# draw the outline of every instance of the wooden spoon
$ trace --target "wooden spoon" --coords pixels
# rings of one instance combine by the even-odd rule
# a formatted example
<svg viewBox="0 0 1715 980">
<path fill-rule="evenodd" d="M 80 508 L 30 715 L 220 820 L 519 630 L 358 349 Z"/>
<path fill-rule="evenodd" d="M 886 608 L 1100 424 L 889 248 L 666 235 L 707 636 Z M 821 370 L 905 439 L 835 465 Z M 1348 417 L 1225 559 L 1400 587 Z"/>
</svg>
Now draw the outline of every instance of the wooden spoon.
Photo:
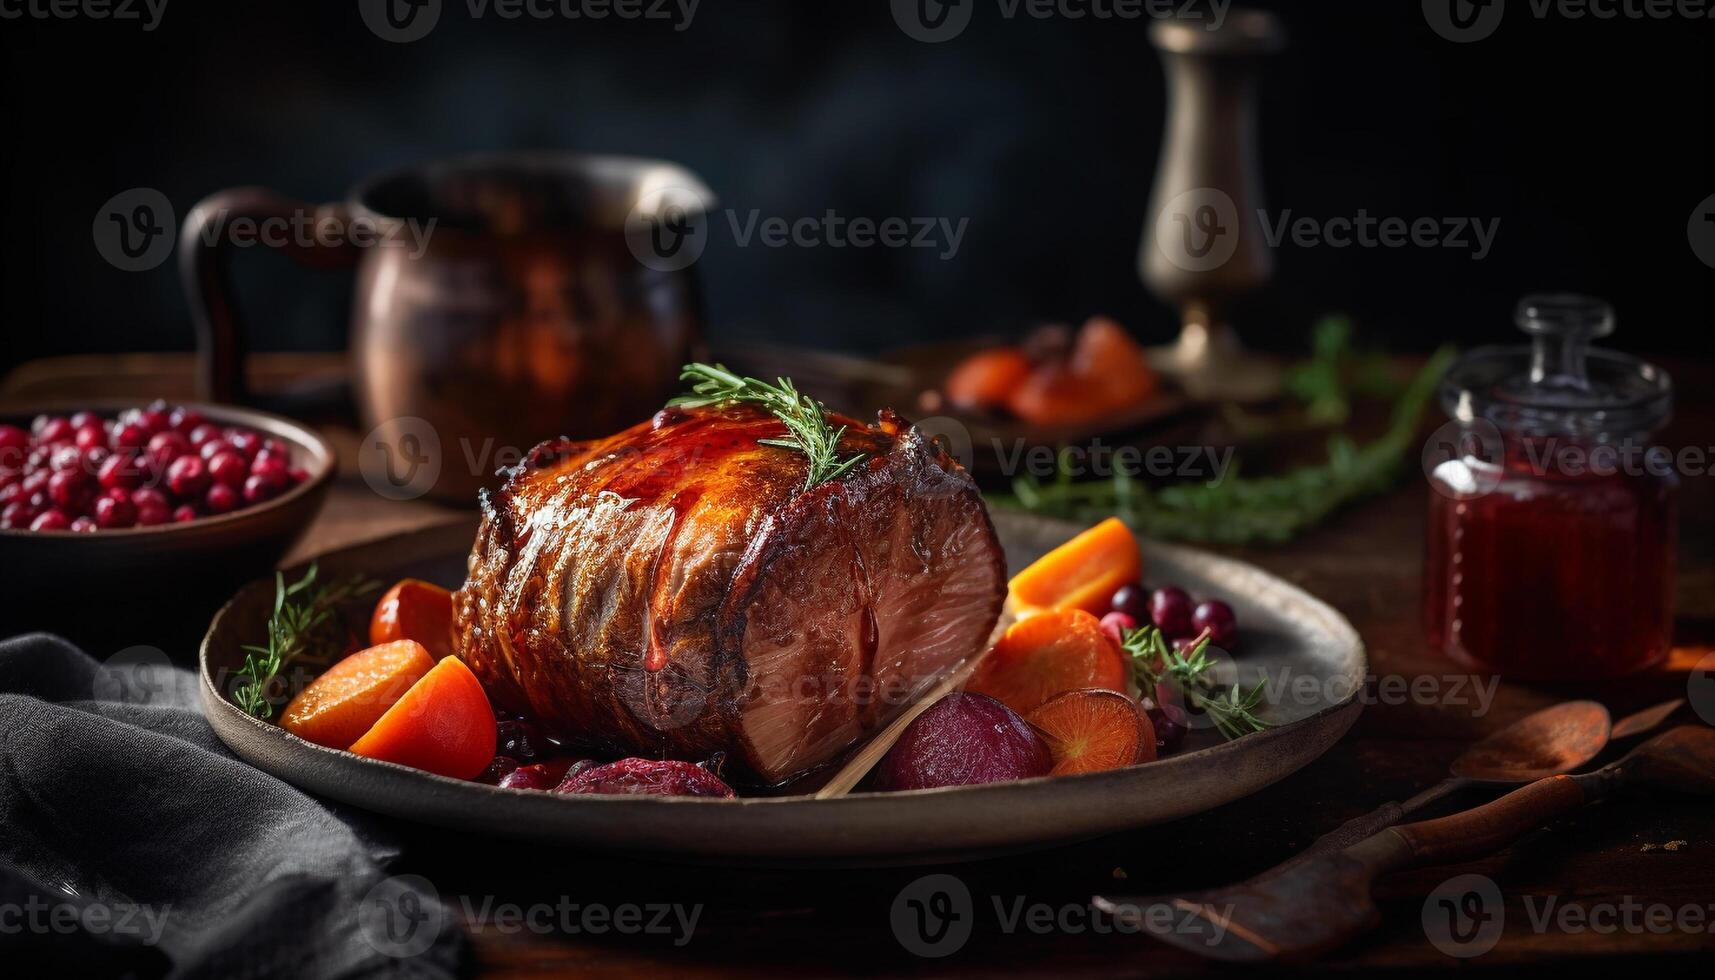
<svg viewBox="0 0 1715 980">
<path fill-rule="evenodd" d="M 1483 806 L 1445 817 L 1391 828 L 1342 849 L 1296 863 L 1281 874 L 1267 875 L 1236 886 L 1187 895 L 1143 898 L 1093 898 L 1095 907 L 1172 945 L 1221 961 L 1260 961 L 1278 958 L 1303 959 L 1337 947 L 1372 927 L 1380 918 L 1371 898 L 1371 884 L 1379 875 L 1415 865 L 1456 863 L 1494 853 L 1541 824 L 1622 789 L 1650 786 L 1706 795 L 1715 794 L 1715 728 L 1683 725 L 1656 737 L 1618 761 L 1590 774 L 1552 776 L 1529 784 Z"/>
<path fill-rule="evenodd" d="M 1612 728 L 1609 711 L 1597 701 L 1568 701 L 1532 713 L 1472 744 L 1450 765 L 1451 777 L 1403 802 L 1391 802 L 1347 822 L 1315 841 L 1303 852 L 1284 864 L 1283 868 L 1311 856 L 1338 851 L 1399 822 L 1448 795 L 1478 783 L 1521 784 L 1577 769 L 1596 757 L 1610 741 Z"/>
</svg>

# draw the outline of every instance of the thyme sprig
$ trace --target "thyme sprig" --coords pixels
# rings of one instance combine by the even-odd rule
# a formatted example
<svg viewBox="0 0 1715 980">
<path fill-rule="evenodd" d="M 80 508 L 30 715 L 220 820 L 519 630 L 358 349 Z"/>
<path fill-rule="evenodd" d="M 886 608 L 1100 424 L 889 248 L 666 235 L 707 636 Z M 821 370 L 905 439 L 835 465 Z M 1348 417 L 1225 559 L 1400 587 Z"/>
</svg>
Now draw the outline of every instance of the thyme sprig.
<svg viewBox="0 0 1715 980">
<path fill-rule="evenodd" d="M 288 586 L 282 573 L 276 572 L 276 592 L 272 615 L 267 626 L 267 645 L 244 645 L 245 659 L 239 673 L 240 681 L 233 698 L 240 708 L 257 718 L 270 719 L 274 707 L 268 696 L 268 688 L 286 666 L 299 662 L 330 662 L 343 648 L 345 637 L 338 607 L 341 603 L 377 590 L 380 582 L 352 579 L 326 585 L 318 584 L 318 567 L 313 563 L 300 580 Z"/>
<path fill-rule="evenodd" d="M 865 457 L 860 454 L 841 460 L 838 454 L 839 442 L 846 430 L 845 426 L 834 428 L 827 419 L 825 406 L 797 390 L 789 378 L 780 377 L 773 385 L 755 378 L 738 375 L 719 364 L 692 363 L 684 366 L 680 380 L 693 382 L 691 394 L 674 399 L 668 404 L 681 407 L 699 407 L 737 402 L 760 406 L 773 414 L 785 425 L 789 434 L 786 438 L 757 440 L 761 444 L 794 450 L 805 454 L 809 464 L 804 490 L 840 477 Z"/>
<path fill-rule="evenodd" d="M 1247 692 L 1237 685 L 1222 687 L 1209 675 L 1216 662 L 1208 654 L 1210 638 L 1207 630 L 1183 651 L 1173 650 L 1160 630 L 1150 624 L 1124 632 L 1122 648 L 1129 656 L 1133 675 L 1144 697 L 1153 697 L 1159 683 L 1166 682 L 1178 690 L 1189 706 L 1205 713 L 1224 737 L 1230 740 L 1269 728 L 1256 714 L 1263 707 L 1266 693 L 1264 683 L 1259 681 Z"/>
</svg>

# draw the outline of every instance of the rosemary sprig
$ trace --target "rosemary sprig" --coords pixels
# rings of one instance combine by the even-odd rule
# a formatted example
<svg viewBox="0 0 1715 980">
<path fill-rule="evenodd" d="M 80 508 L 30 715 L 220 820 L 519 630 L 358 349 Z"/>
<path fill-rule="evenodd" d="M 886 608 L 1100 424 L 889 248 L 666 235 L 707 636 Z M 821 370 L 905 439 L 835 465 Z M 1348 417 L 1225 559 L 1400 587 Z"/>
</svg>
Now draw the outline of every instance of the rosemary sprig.
<svg viewBox="0 0 1715 980">
<path fill-rule="evenodd" d="M 243 645 L 246 656 L 238 675 L 243 679 L 234 692 L 234 699 L 241 709 L 262 720 L 272 717 L 273 707 L 266 690 L 287 665 L 300 661 L 330 661 L 343 642 L 343 626 L 338 617 L 338 604 L 379 589 L 380 583 L 366 580 L 349 580 L 329 585 L 317 585 L 318 567 L 313 563 L 300 580 L 288 587 L 282 573 L 276 572 L 276 593 L 273 611 L 268 624 L 266 645 Z"/>
<path fill-rule="evenodd" d="M 1455 353 L 1444 347 L 1429 360 L 1395 401 L 1388 431 L 1361 447 L 1342 434 L 1329 439 L 1328 462 L 1272 477 L 1244 478 L 1231 474 L 1215 484 L 1179 484 L 1153 491 L 1120 466 L 1110 480 L 1074 483 L 1067 457 L 1063 453 L 1055 479 L 1045 484 L 1029 474 L 1015 479 L 1011 495 L 991 495 L 991 503 L 1091 523 L 1114 514 L 1149 537 L 1230 543 L 1287 540 L 1346 504 L 1389 487 L 1413 450 L 1421 415 Z"/>
<path fill-rule="evenodd" d="M 1207 631 L 1184 651 L 1174 651 L 1158 628 L 1147 625 L 1124 633 L 1122 648 L 1129 656 L 1133 675 L 1144 697 L 1153 697 L 1157 684 L 1164 681 L 1178 689 L 1188 705 L 1205 713 L 1224 737 L 1230 740 L 1270 727 L 1255 714 L 1264 705 L 1265 684 L 1260 681 L 1247 691 L 1236 685 L 1224 689 L 1208 675 L 1216 662 L 1208 656 L 1210 638 Z"/>
<path fill-rule="evenodd" d="M 757 440 L 761 444 L 799 451 L 808 458 L 809 468 L 803 490 L 840 477 L 865 456 L 860 454 L 841 460 L 838 456 L 838 444 L 847 427 L 834 428 L 827 420 L 825 406 L 798 391 L 789 378 L 780 377 L 773 386 L 759 379 L 737 375 L 720 364 L 693 363 L 684 366 L 680 380 L 693 381 L 692 394 L 673 399 L 669 404 L 682 407 L 698 407 L 736 402 L 758 405 L 775 415 L 788 429 L 788 438 Z"/>
</svg>

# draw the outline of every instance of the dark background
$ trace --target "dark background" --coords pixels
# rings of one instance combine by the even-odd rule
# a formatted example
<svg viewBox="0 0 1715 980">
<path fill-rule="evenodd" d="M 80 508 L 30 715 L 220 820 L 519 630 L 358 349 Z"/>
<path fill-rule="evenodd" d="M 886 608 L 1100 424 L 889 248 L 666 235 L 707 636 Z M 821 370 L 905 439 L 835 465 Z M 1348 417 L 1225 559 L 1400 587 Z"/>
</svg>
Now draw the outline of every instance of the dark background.
<svg viewBox="0 0 1715 980">
<path fill-rule="evenodd" d="M 1176 317 L 1141 287 L 1134 263 L 1161 132 L 1164 81 L 1141 20 L 1004 19 L 995 0 L 978 0 L 969 30 L 948 44 L 918 44 L 896 28 L 885 0 L 702 2 L 686 32 L 660 21 L 472 20 L 462 0 L 450 0 L 430 37 L 399 46 L 368 32 L 353 3 L 171 0 L 158 29 L 86 20 L 3 20 L 5 229 L 0 234 L 0 371 L 32 357 L 81 351 L 189 349 L 194 343 L 173 260 L 143 274 L 116 271 L 94 251 L 90 226 L 100 204 L 127 187 L 158 187 L 182 215 L 214 189 L 254 182 L 313 199 L 332 198 L 372 171 L 462 152 L 528 147 L 613 152 L 674 158 L 700 173 L 728 206 L 769 216 L 969 216 L 963 248 L 952 262 L 924 250 L 739 248 L 717 233 L 701 262 L 714 338 L 771 339 L 861 350 L 1111 312 L 1149 341 L 1172 336 Z M 1484 262 L 1454 249 L 1280 249 L 1275 283 L 1249 307 L 1240 329 L 1257 347 L 1299 349 L 1317 313 L 1348 310 L 1371 339 L 1400 350 L 1507 337 L 1510 305 L 1522 291 L 1564 287 L 1602 294 L 1619 307 L 1623 348 L 1692 355 L 1709 351 L 1711 271 L 1688 248 L 1686 221 L 1715 185 L 1709 150 L 1711 21 L 1537 19 L 1517 0 L 1495 36 L 1472 45 L 1447 42 L 1428 29 L 1417 0 L 1322 0 L 1277 4 L 1293 37 L 1264 84 L 1261 140 L 1268 206 L 1310 216 L 1501 217 L 1497 246 Z M 343 345 L 349 286 L 338 273 L 302 272 L 257 248 L 238 267 L 263 349 L 328 349 Z"/>
</svg>

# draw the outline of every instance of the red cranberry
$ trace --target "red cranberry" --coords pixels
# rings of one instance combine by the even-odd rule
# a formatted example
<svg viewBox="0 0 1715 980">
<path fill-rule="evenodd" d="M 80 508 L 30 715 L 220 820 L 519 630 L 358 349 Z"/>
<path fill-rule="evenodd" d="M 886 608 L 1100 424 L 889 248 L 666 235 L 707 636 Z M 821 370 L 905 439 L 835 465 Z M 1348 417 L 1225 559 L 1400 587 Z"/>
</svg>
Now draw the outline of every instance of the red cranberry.
<svg viewBox="0 0 1715 980">
<path fill-rule="evenodd" d="M 46 493 L 47 487 L 52 475 L 52 471 L 45 468 L 39 468 L 25 474 L 20 484 L 23 488 L 26 494 Z"/>
<path fill-rule="evenodd" d="M 1182 707 L 1169 701 L 1159 702 L 1146 698 L 1143 703 L 1153 729 L 1158 754 L 1163 754 L 1176 749 L 1183 740 L 1189 729 L 1189 717 Z"/>
<path fill-rule="evenodd" d="M 72 521 L 69 528 L 70 531 L 76 533 L 92 533 L 98 530 L 98 525 L 93 519 L 87 516 L 80 516 Z"/>
<path fill-rule="evenodd" d="M 1193 633 L 1200 633 L 1206 629 L 1211 633 L 1211 642 L 1217 646 L 1229 649 L 1237 637 L 1237 627 L 1235 615 L 1231 607 L 1223 601 L 1210 599 L 1198 604 L 1192 614 L 1191 621 Z"/>
<path fill-rule="evenodd" d="M 1192 604 L 1190 597 L 1184 590 L 1176 586 L 1168 586 L 1155 590 L 1150 599 L 1150 620 L 1169 639 L 1189 635 L 1194 632 L 1191 622 Z"/>
<path fill-rule="evenodd" d="M 288 475 L 293 485 L 300 484 L 308 480 L 309 474 L 306 469 L 299 467 L 293 467 L 288 470 Z"/>
<path fill-rule="evenodd" d="M 126 422 L 115 427 L 111 437 L 111 446 L 115 451 L 140 450 L 145 446 L 151 437 L 147 430 L 135 422 Z"/>
<path fill-rule="evenodd" d="M 106 447 L 108 442 L 108 432 L 97 422 L 78 427 L 74 433 L 73 442 L 78 448 L 86 450 L 98 447 Z"/>
<path fill-rule="evenodd" d="M 100 498 L 95 502 L 93 516 L 98 526 L 103 529 L 118 529 L 132 527 L 137 521 L 137 510 L 129 498 L 121 499 L 109 496 Z"/>
<path fill-rule="evenodd" d="M 85 451 L 79 449 L 74 445 L 67 444 L 58 446 L 52 450 L 47 461 L 48 468 L 55 471 L 81 470 L 85 468 Z M 93 467 L 88 471 L 93 474 Z"/>
<path fill-rule="evenodd" d="M 72 515 L 84 514 L 96 495 L 97 485 L 90 475 L 78 469 L 54 471 L 48 482 L 48 496 L 58 508 Z"/>
<path fill-rule="evenodd" d="M 1114 611 L 1106 614 L 1100 621 L 1100 629 L 1117 647 L 1124 643 L 1124 632 L 1137 628 L 1137 621 L 1125 612 Z"/>
<path fill-rule="evenodd" d="M 262 477 L 257 475 L 251 475 L 244 480 L 242 491 L 242 497 L 246 504 L 255 505 L 277 496 L 279 492 L 278 488 Z"/>
<path fill-rule="evenodd" d="M 12 468 L 22 468 L 31 448 L 31 437 L 26 431 L 18 427 L 9 425 L 0 425 L 0 466 Z"/>
<path fill-rule="evenodd" d="M 9 529 L 18 529 L 27 528 L 41 510 L 26 500 L 15 500 L 0 507 L 0 528 Z"/>
<path fill-rule="evenodd" d="M 250 466 L 251 474 L 263 478 L 277 490 L 283 490 L 291 484 L 289 467 L 281 458 L 263 452 L 257 456 Z"/>
<path fill-rule="evenodd" d="M 263 436 L 253 431 L 237 428 L 229 428 L 225 434 L 226 441 L 248 461 L 253 460 L 262 449 L 264 444 Z"/>
<path fill-rule="evenodd" d="M 200 457 L 193 455 L 185 455 L 176 459 L 167 467 L 167 485 L 175 496 L 184 499 L 200 499 L 209 488 L 211 482 L 206 465 Z"/>
<path fill-rule="evenodd" d="M 175 431 L 165 431 L 152 436 L 144 453 L 146 464 L 149 470 L 157 474 L 164 474 L 171 463 L 181 456 L 191 452 L 192 447 L 184 435 Z"/>
<path fill-rule="evenodd" d="M 101 417 L 94 412 L 85 410 L 73 413 L 67 420 L 75 430 L 90 426 L 99 426 L 103 423 Z"/>
<path fill-rule="evenodd" d="M 244 484 L 249 467 L 244 458 L 238 452 L 227 449 L 210 454 L 205 451 L 218 443 L 205 443 L 203 449 L 209 475 L 214 482 L 237 488 Z"/>
<path fill-rule="evenodd" d="M 221 430 L 212 424 L 200 423 L 190 430 L 187 435 L 192 446 L 199 447 L 208 441 L 220 438 Z"/>
<path fill-rule="evenodd" d="M 171 510 L 163 495 L 149 488 L 141 488 L 132 495 L 132 502 L 136 510 L 136 523 L 140 526 L 154 526 L 168 523 L 171 519 Z M 149 493 L 153 496 L 144 496 Z"/>
<path fill-rule="evenodd" d="M 182 504 L 173 509 L 171 517 L 174 523 L 182 523 L 196 520 L 200 516 L 195 508 L 189 504 Z"/>
<path fill-rule="evenodd" d="M 45 415 L 39 415 L 32 421 L 32 430 L 38 442 L 45 444 L 70 439 L 76 429 L 67 418 Z"/>
<path fill-rule="evenodd" d="M 206 461 L 212 460 L 216 455 L 223 453 L 232 453 L 237 455 L 236 451 L 223 437 L 204 441 L 197 447 L 199 455 Z"/>
<path fill-rule="evenodd" d="M 1149 610 L 1149 595 L 1141 585 L 1133 583 L 1121 586 L 1113 595 L 1110 602 L 1110 607 L 1113 611 L 1123 613 L 1140 623 L 1150 621 Z"/>
<path fill-rule="evenodd" d="M 163 403 L 154 403 L 138 413 L 136 421 L 143 429 L 152 435 L 168 430 L 170 426 L 170 414 Z"/>
<path fill-rule="evenodd" d="M 56 509 L 51 509 L 43 512 L 34 518 L 30 525 L 30 531 L 65 531 L 70 529 L 71 520 L 63 511 Z"/>
<path fill-rule="evenodd" d="M 192 448 L 188 438 L 183 434 L 173 430 L 168 430 L 152 435 L 147 446 L 149 452 L 162 452 L 170 450 L 176 455 L 182 455 Z"/>
<path fill-rule="evenodd" d="M 97 471 L 97 479 L 101 486 L 106 489 L 119 488 L 131 489 L 139 486 L 143 480 L 135 459 L 126 455 L 116 454 L 109 456 L 101 462 Z"/>
<path fill-rule="evenodd" d="M 231 486 L 217 483 L 209 487 L 204 498 L 205 506 L 210 514 L 222 514 L 232 511 L 241 505 L 240 493 Z"/>
<path fill-rule="evenodd" d="M 265 439 L 262 445 L 262 450 L 284 459 L 290 460 L 290 447 L 283 441 L 277 438 L 270 437 Z"/>
<path fill-rule="evenodd" d="M 193 409 L 185 407 L 178 407 L 170 410 L 168 419 L 170 427 L 175 431 L 187 436 L 199 426 L 203 424 L 204 420 L 200 413 Z"/>
<path fill-rule="evenodd" d="M 166 494 L 159 489 L 154 487 L 145 486 L 134 489 L 131 493 L 132 502 L 140 507 L 157 505 L 165 509 L 170 515 L 171 503 Z"/>
</svg>

